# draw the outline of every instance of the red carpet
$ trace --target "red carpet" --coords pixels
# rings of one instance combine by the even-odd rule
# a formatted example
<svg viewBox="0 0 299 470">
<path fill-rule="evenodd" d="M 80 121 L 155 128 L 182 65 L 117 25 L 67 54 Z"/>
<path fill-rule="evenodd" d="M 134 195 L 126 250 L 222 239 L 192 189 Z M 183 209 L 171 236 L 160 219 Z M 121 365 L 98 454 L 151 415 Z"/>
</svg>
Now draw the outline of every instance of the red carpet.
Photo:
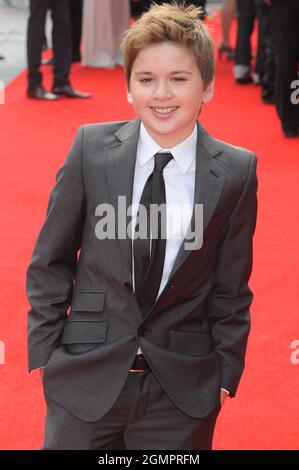
<svg viewBox="0 0 299 470">
<path fill-rule="evenodd" d="M 299 338 L 298 300 L 299 296 L 298 272 L 299 268 L 299 224 L 297 219 L 299 191 L 298 178 L 299 156 L 299 140 L 290 141 L 283 137 L 274 107 L 261 104 L 259 87 L 254 85 L 236 86 L 232 76 L 232 64 L 224 61 L 217 64 L 217 83 L 215 99 L 203 110 L 202 123 L 216 137 L 253 150 L 258 156 L 259 196 L 259 214 L 255 239 L 255 261 L 251 285 L 255 294 L 252 310 L 252 325 L 246 369 L 236 399 L 227 400 L 219 418 L 214 441 L 214 449 L 297 449 L 299 440 L 299 365 L 291 365 L 291 341 Z M 50 190 L 54 183 L 56 170 L 64 160 L 77 128 L 82 123 L 129 119 L 135 116 L 126 101 L 125 84 L 121 67 L 115 70 L 91 70 L 74 65 L 72 75 L 72 82 L 77 88 L 93 92 L 93 100 L 64 100 L 54 103 L 41 103 L 25 99 L 26 73 L 22 74 L 6 88 L 6 104 L 0 106 L 1 156 L 1 195 L 0 199 L 1 221 L 1 269 L 0 273 L 1 295 L 0 340 L 6 343 L 6 364 L 0 366 L 0 449 L 38 449 L 42 442 L 45 406 L 38 373 L 27 374 L 26 320 L 28 305 L 25 294 L 25 272 L 30 259 L 34 242 L 44 218 Z M 215 19 L 213 35 L 219 42 L 219 20 Z M 46 87 L 50 87 L 50 68 L 45 66 Z"/>
</svg>

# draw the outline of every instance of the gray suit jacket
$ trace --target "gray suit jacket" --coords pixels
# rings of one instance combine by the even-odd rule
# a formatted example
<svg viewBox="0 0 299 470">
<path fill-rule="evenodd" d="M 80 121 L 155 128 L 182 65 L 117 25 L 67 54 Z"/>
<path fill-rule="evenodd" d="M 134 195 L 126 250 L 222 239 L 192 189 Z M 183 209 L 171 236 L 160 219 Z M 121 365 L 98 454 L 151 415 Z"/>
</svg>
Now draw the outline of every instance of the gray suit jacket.
<svg viewBox="0 0 299 470">
<path fill-rule="evenodd" d="M 221 385 L 235 395 L 243 369 L 247 339 L 250 327 L 249 309 L 253 296 L 248 284 L 252 268 L 252 241 L 256 222 L 257 200 L 256 156 L 248 151 L 211 138 L 199 124 L 196 162 L 195 203 L 203 205 L 204 239 L 200 249 L 190 251 L 182 244 L 166 286 L 147 315 L 143 318 L 132 287 L 131 238 L 99 240 L 95 235 L 95 227 L 99 220 L 94 211 L 100 203 L 110 203 L 117 209 L 118 195 L 126 196 L 130 206 L 132 198 L 133 179 L 140 122 L 137 118 L 129 122 L 117 122 L 80 126 L 67 159 L 57 174 L 57 182 L 51 193 L 45 222 L 38 237 L 27 273 L 27 294 L 31 307 L 28 318 L 29 370 L 45 366 L 43 381 L 45 393 L 53 400 L 82 420 L 91 421 L 99 419 L 109 410 L 120 393 L 139 346 L 157 379 L 176 406 L 192 417 L 204 417 L 219 405 Z"/>
</svg>

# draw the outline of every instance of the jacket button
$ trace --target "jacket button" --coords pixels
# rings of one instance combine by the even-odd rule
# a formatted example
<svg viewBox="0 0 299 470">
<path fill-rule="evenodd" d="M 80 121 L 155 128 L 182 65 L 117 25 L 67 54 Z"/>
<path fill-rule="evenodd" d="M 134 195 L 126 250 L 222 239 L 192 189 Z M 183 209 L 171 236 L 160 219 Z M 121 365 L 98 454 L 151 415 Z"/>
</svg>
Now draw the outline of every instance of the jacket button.
<svg viewBox="0 0 299 470">
<path fill-rule="evenodd" d="M 141 328 L 140 326 L 139 335 L 141 336 L 145 336 L 151 333 L 151 331 L 152 331 L 150 327 L 146 326 L 142 326 Z"/>
<path fill-rule="evenodd" d="M 125 288 L 129 290 L 131 292 L 133 291 L 133 287 L 131 283 L 129 282 L 125 282 L 124 284 Z"/>
<path fill-rule="evenodd" d="M 142 336 L 146 335 L 148 331 L 149 330 L 145 327 L 141 327 L 139 331 L 139 335 Z"/>
</svg>

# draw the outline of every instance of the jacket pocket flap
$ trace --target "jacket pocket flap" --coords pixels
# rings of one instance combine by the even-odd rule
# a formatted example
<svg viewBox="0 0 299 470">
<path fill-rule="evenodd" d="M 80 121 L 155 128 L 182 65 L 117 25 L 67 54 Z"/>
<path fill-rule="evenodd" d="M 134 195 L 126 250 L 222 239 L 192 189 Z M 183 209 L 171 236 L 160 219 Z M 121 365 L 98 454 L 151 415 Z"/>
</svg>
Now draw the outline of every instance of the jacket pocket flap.
<svg viewBox="0 0 299 470">
<path fill-rule="evenodd" d="M 79 321 L 67 321 L 64 329 L 61 344 L 85 343 L 100 343 L 106 341 L 108 326 L 108 322 L 102 321 Z"/>
<path fill-rule="evenodd" d="M 76 293 L 72 301 L 72 305 L 71 307 L 73 311 L 102 311 L 104 307 L 106 292 L 76 292 Z"/>
<path fill-rule="evenodd" d="M 213 348 L 213 342 L 210 334 L 201 332 L 190 331 L 174 330 L 169 330 L 169 350 L 183 354 L 199 356 L 204 356 L 208 355 L 212 352 Z"/>
</svg>

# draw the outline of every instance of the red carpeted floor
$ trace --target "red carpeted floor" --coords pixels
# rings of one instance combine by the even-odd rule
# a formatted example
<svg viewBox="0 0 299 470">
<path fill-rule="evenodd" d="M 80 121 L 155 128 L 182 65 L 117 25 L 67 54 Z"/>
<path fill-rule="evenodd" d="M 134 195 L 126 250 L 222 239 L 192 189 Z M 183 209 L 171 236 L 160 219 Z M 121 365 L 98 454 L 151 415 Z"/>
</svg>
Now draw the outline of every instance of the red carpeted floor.
<svg viewBox="0 0 299 470">
<path fill-rule="evenodd" d="M 261 104 L 259 87 L 254 85 L 236 86 L 232 76 L 232 64 L 226 61 L 217 62 L 217 79 L 216 94 L 213 102 L 205 107 L 201 120 L 210 133 L 219 138 L 253 150 L 258 156 L 259 196 L 259 214 L 254 244 L 255 248 L 254 270 L 251 282 L 255 297 L 252 307 L 252 332 L 250 337 L 246 369 L 236 398 L 227 401 L 218 421 L 214 443 L 215 449 L 297 449 L 299 440 L 299 365 L 291 365 L 291 341 L 299 338 L 298 298 L 299 240 L 298 206 L 299 140 L 287 140 L 283 137 L 274 107 Z M 54 184 L 56 171 L 64 160 L 77 128 L 82 123 L 129 119 L 135 116 L 126 101 L 125 84 L 121 67 L 114 70 L 93 70 L 74 65 L 72 75 L 74 86 L 95 93 L 92 100 L 61 100 L 55 103 L 36 102 L 25 98 L 26 74 L 22 74 L 6 88 L 6 104 L 0 106 L 1 163 L 0 184 L 1 235 L 0 304 L 0 340 L 5 343 L 6 363 L 0 366 L 0 449 L 38 449 L 42 442 L 45 407 L 39 374 L 27 372 L 26 320 L 28 305 L 25 294 L 25 273 L 36 237 L 44 218 L 50 190 Z M 211 23 L 216 41 L 219 41 L 219 17 Z M 50 68 L 44 66 L 46 86 L 50 86 Z"/>
</svg>

